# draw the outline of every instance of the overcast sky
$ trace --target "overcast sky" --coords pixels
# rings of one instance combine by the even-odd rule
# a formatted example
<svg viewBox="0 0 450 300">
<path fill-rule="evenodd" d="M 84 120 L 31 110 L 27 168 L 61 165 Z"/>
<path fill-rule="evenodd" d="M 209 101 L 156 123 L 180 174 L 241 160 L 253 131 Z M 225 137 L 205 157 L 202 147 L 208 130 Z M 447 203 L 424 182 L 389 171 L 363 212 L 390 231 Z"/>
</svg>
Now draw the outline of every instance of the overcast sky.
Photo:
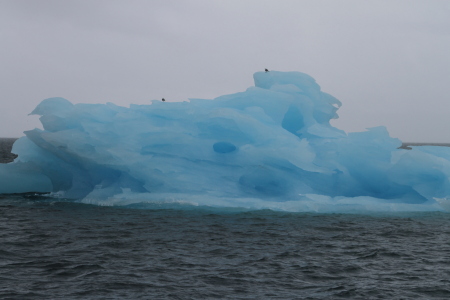
<svg viewBox="0 0 450 300">
<path fill-rule="evenodd" d="M 344 104 L 339 111 L 340 118 L 333 125 L 348 132 L 361 131 L 369 127 L 385 125 L 392 136 L 407 142 L 450 142 L 450 1 L 446 0 L 363 0 L 177 0 L 0 0 L 0 137 L 21 137 L 24 131 L 40 126 L 37 116 L 27 116 L 42 99 L 58 96 L 63 97 L 74 103 L 101 103 L 112 102 L 119 105 L 142 104 L 164 97 L 169 101 L 183 101 L 189 98 L 210 98 L 242 91 L 253 84 L 252 73 L 265 69 L 304 72 L 314 77 L 323 90 L 338 98 Z"/>
</svg>

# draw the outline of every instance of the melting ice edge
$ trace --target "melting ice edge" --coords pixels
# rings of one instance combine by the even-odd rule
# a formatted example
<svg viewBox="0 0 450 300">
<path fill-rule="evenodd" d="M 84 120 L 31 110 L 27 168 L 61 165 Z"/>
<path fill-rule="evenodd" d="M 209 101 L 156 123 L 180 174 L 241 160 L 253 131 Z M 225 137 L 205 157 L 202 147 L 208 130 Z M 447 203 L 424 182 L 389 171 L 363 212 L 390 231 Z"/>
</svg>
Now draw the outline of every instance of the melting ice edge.
<svg viewBox="0 0 450 300">
<path fill-rule="evenodd" d="M 44 130 L 36 129 L 25 132 L 25 136 L 15 142 L 13 152 L 19 155 L 12 163 L 0 165 L 0 194 L 12 193 L 43 192 L 68 199 L 101 205 L 125 205 L 144 202 L 159 203 L 180 203 L 188 205 L 293 211 L 334 212 L 363 211 L 436 211 L 450 209 L 450 148 L 431 146 L 412 147 L 412 150 L 399 149 L 402 141 L 390 137 L 385 127 L 371 128 L 363 132 L 347 133 L 330 125 L 330 120 L 338 117 L 336 113 L 341 104 L 339 100 L 322 91 L 313 78 L 304 73 L 271 71 L 254 73 L 255 86 L 243 92 L 222 96 L 212 100 L 192 99 L 188 102 L 165 102 L 153 101 L 151 105 L 132 105 L 128 108 L 111 104 L 73 104 L 62 98 L 51 98 L 42 101 L 31 114 L 39 115 Z"/>
</svg>

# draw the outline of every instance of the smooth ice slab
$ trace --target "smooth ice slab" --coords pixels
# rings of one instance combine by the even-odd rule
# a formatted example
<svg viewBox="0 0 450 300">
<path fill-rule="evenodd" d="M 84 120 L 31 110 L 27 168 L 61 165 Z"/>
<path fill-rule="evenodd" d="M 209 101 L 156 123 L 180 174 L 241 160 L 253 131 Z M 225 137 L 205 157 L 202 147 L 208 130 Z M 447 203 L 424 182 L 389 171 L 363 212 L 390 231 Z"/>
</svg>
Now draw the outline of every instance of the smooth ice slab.
<svg viewBox="0 0 450 300">
<path fill-rule="evenodd" d="M 62 98 L 52 98 L 42 101 L 32 113 L 40 116 L 44 130 L 36 129 L 28 131 L 14 144 L 13 152 L 20 156 L 12 163 L 0 166 L 0 193 L 14 193 L 38 191 L 56 193 L 66 198 L 104 205 L 120 205 L 146 201 L 162 203 L 172 202 L 223 207 L 267 208 L 294 211 L 415 210 L 440 210 L 448 206 L 446 200 L 450 195 L 450 149 L 442 147 L 415 147 L 411 150 L 397 149 L 402 145 L 398 139 L 391 138 L 384 127 L 371 128 L 363 132 L 347 133 L 330 125 L 330 120 L 338 117 L 336 113 L 341 104 L 336 98 L 322 91 L 313 78 L 303 73 L 270 71 L 254 73 L 255 85 L 240 93 L 222 96 L 212 100 L 192 99 L 188 102 L 166 102 L 154 101 L 149 105 L 132 105 L 128 108 L 111 104 L 73 104 Z"/>
</svg>

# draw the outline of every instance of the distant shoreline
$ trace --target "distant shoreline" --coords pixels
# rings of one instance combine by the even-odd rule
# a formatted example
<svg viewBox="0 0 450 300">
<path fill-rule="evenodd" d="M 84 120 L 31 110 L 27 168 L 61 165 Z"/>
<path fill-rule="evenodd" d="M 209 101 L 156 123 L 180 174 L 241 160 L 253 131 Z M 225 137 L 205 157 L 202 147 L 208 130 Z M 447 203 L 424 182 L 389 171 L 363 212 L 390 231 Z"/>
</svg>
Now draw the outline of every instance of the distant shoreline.
<svg viewBox="0 0 450 300">
<path fill-rule="evenodd" d="M 17 156 L 16 154 L 11 153 L 13 143 L 19 138 L 0 138 L 0 163 L 8 163 L 13 161 Z M 412 145 L 413 146 L 433 146 L 450 147 L 450 143 L 431 143 L 409 142 L 403 142 L 401 147 L 398 148 L 401 149 L 405 149 L 410 150 Z"/>
<path fill-rule="evenodd" d="M 446 143 L 438 142 L 402 142 L 402 145 L 413 146 L 422 146 L 426 145 L 435 146 L 439 146 L 450 147 L 450 142 Z M 0 141 L 3 140 L 12 140 L 10 139 L 16 140 L 20 138 L 21 137 L 0 137 Z"/>
<path fill-rule="evenodd" d="M 409 146 L 435 146 L 446 147 L 450 147 L 450 143 L 428 143 L 410 142 L 403 142 L 401 147 L 398 148 L 401 149 L 405 149 L 409 150 L 412 148 Z"/>
<path fill-rule="evenodd" d="M 16 154 L 11 153 L 12 147 L 17 138 L 0 138 L 0 163 L 8 163 L 13 161 L 17 156 Z"/>
</svg>

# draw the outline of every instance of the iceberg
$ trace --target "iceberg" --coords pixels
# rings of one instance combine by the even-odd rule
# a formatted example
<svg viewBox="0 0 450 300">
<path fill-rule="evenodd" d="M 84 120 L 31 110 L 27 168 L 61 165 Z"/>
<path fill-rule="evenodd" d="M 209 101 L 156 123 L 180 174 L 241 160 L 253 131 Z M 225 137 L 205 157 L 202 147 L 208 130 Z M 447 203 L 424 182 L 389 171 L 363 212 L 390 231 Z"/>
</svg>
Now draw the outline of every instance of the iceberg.
<svg viewBox="0 0 450 300">
<path fill-rule="evenodd" d="M 401 140 L 390 137 L 385 127 L 370 128 L 363 132 L 347 133 L 331 125 L 330 121 L 336 118 L 341 102 L 323 91 L 313 78 L 304 73 L 271 71 L 254 73 L 255 86 L 241 92 L 212 99 L 193 99 L 183 102 L 162 102 L 154 100 L 151 104 L 123 107 L 112 104 L 73 104 L 64 98 L 51 98 L 42 101 L 30 114 L 39 115 L 43 128 L 26 131 L 24 136 L 14 143 L 13 152 L 19 155 L 12 163 L 0 165 L 0 194 L 39 192 L 87 203 L 102 205 L 126 205 L 143 202 L 160 204 L 175 203 L 186 205 L 294 211 L 334 212 L 363 211 L 424 211 L 445 210 L 450 196 L 450 148 L 425 146 L 400 149 Z"/>
</svg>

